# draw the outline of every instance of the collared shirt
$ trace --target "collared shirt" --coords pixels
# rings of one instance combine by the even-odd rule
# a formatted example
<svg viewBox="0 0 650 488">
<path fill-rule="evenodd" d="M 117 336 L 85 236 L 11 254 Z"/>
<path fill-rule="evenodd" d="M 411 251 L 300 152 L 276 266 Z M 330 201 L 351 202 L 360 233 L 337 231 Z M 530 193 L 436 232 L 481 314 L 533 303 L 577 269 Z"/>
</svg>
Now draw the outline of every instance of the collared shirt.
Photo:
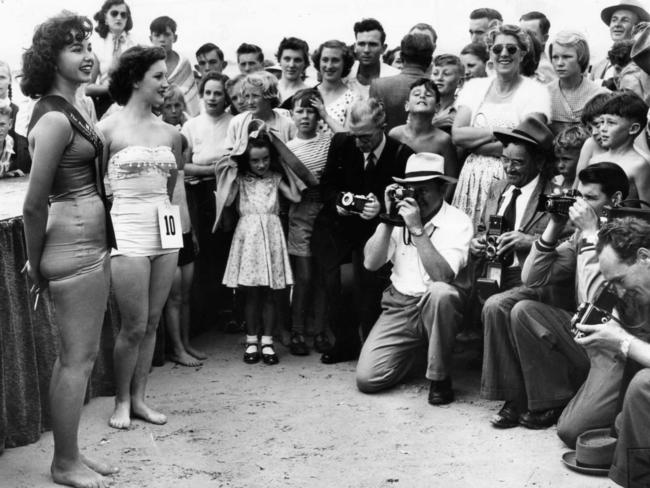
<svg viewBox="0 0 650 488">
<path fill-rule="evenodd" d="M 516 218 L 514 228 L 514 230 L 520 229 L 522 223 L 523 215 L 527 206 L 531 196 L 539 181 L 539 174 L 535 178 L 525 185 L 520 188 L 521 193 L 516 202 Z M 513 190 L 515 189 L 515 185 L 510 185 L 504 192 L 502 202 L 498 211 L 498 215 L 503 215 L 512 197 Z"/>
<path fill-rule="evenodd" d="M 382 139 L 380 143 L 372 152 L 374 154 L 375 158 L 374 164 L 376 165 L 379 160 L 380 157 L 386 144 L 386 137 L 383 133 L 382 135 Z M 366 169 L 368 164 L 368 158 L 371 153 L 370 152 L 366 153 L 365 152 L 363 153 L 364 157 L 364 169 Z"/>
<path fill-rule="evenodd" d="M 113 33 L 109 31 L 104 39 L 98 36 L 94 39 L 92 44 L 93 50 L 99 62 L 99 67 L 100 75 L 98 79 L 98 83 L 104 85 L 108 84 L 109 71 L 123 52 L 137 44 L 132 38 L 128 32 L 123 32 L 116 38 Z"/>
<path fill-rule="evenodd" d="M 470 242 L 473 236 L 473 224 L 465 213 L 448 204 L 444 201 L 440 209 L 424 226 L 424 231 L 437 251 L 441 254 L 456 276 L 461 269 L 467 264 Z M 393 264 L 391 279 L 393 285 L 400 293 L 411 296 L 420 296 L 426 293 L 428 284 L 432 282 L 421 261 L 417 248 L 413 243 L 405 244 L 405 236 L 409 235 L 405 227 L 395 227 L 391 233 L 387 257 Z"/>
<path fill-rule="evenodd" d="M 350 90 L 354 92 L 358 97 L 364 100 L 369 98 L 369 94 L 370 84 L 366 85 L 362 85 L 358 80 L 357 77 L 359 66 L 359 62 L 355 61 L 346 80 L 344 80 Z M 397 75 L 400 74 L 400 70 L 382 62 L 380 63 L 379 78 Z"/>
</svg>

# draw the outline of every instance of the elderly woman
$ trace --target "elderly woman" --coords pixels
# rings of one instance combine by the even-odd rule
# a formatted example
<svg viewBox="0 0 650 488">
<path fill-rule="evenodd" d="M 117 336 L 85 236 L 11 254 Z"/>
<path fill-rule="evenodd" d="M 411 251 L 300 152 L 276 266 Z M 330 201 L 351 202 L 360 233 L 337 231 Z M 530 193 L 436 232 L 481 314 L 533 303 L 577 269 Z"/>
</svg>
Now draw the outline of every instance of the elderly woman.
<svg viewBox="0 0 650 488">
<path fill-rule="evenodd" d="M 309 87 L 304 81 L 306 68 L 309 66 L 309 49 L 308 45 L 304 40 L 293 37 L 288 38 L 283 38 L 279 45 L 276 57 L 282 72 L 278 84 L 278 88 L 281 101 L 285 101 L 298 91 Z"/>
<path fill-rule="evenodd" d="M 312 60 L 323 81 L 316 87 L 322 96 L 324 106 L 316 105 L 321 116 L 319 123 L 319 132 L 327 133 L 344 132 L 350 106 L 359 98 L 354 91 L 350 90 L 343 80 L 349 74 L 354 62 L 354 57 L 350 50 L 343 42 L 336 40 L 330 40 L 320 45 L 313 55 Z"/>
<path fill-rule="evenodd" d="M 457 114 L 452 130 L 453 142 L 470 153 L 461 172 L 453 201 L 454 206 L 466 212 L 477 227 L 480 220 L 480 215 L 486 201 L 489 187 L 493 179 L 504 177 L 501 161 L 502 145 L 493 135 L 494 129 L 512 129 L 525 118 L 532 115 L 546 123 L 550 115 L 550 102 L 548 92 L 544 86 L 533 80 L 522 76 L 520 72 L 520 65 L 529 47 L 527 35 L 517 26 L 504 24 L 489 32 L 487 39 L 496 76 L 492 78 L 479 78 L 468 80 L 457 99 Z"/>
<path fill-rule="evenodd" d="M 97 23 L 95 30 L 100 38 L 93 40 L 92 48 L 96 58 L 96 63 L 94 67 L 92 82 L 86 86 L 86 94 L 92 97 L 95 104 L 96 116 L 99 120 L 113 102 L 108 92 L 108 77 L 110 69 L 115 65 L 120 55 L 126 50 L 136 44 L 129 34 L 133 26 L 130 8 L 123 0 L 106 0 L 99 11 L 94 15 L 94 19 Z"/>
<path fill-rule="evenodd" d="M 551 100 L 551 129 L 555 135 L 559 134 L 563 129 L 569 126 L 579 124 L 585 104 L 594 96 L 599 93 L 605 93 L 609 91 L 586 77 L 585 73 L 589 65 L 590 55 L 589 47 L 586 38 L 580 33 L 572 31 L 561 31 L 555 38 L 549 47 L 550 56 L 553 67 L 558 78 L 547 85 Z"/>
</svg>

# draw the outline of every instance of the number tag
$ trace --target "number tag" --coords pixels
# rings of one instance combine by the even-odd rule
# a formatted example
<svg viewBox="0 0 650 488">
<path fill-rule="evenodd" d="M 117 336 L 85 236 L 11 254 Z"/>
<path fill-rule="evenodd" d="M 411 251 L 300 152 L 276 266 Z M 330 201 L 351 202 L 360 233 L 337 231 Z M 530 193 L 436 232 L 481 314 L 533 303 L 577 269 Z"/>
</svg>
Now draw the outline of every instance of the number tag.
<svg viewBox="0 0 650 488">
<path fill-rule="evenodd" d="M 166 203 L 158 205 L 158 219 L 161 242 L 161 247 L 164 249 L 183 248 L 183 243 L 182 232 L 181 228 L 180 209 L 178 205 L 172 205 Z"/>
</svg>

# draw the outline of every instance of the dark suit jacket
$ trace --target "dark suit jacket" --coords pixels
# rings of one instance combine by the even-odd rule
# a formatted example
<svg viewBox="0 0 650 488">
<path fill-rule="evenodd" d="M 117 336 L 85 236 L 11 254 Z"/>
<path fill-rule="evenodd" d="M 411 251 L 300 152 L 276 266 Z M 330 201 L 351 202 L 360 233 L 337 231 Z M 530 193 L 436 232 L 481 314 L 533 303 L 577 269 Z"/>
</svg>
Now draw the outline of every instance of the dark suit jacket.
<svg viewBox="0 0 650 488">
<path fill-rule="evenodd" d="M 540 177 L 539 181 L 532 193 L 525 209 L 521 224 L 518 230 L 524 233 L 534 235 L 541 235 L 546 227 L 550 218 L 550 214 L 536 211 L 540 195 L 552 193 L 556 186 L 551 182 Z M 496 215 L 502 203 L 505 191 L 509 185 L 505 180 L 494 180 L 490 187 L 487 200 L 482 215 L 482 220 L 487 230 L 490 215 Z M 517 257 L 522 265 L 528 255 L 528 251 L 517 251 Z"/>
<path fill-rule="evenodd" d="M 372 80 L 369 91 L 370 96 L 381 100 L 384 104 L 386 111 L 386 130 L 387 134 L 393 127 L 400 125 L 405 124 L 407 119 L 407 114 L 405 110 L 405 102 L 407 101 L 411 84 L 421 78 L 426 78 L 425 71 L 411 66 L 403 69 L 401 73 L 394 76 L 379 78 Z"/>
<path fill-rule="evenodd" d="M 413 152 L 410 148 L 387 136 L 385 146 L 374 170 L 370 171 L 364 170 L 364 155 L 356 146 L 355 139 L 347 133 L 338 133 L 333 136 L 328 155 L 328 159 L 320 183 L 324 206 L 316 220 L 312 240 L 312 248 L 315 254 L 322 253 L 339 256 L 349 251 L 350 247 L 363 246 L 374 231 L 378 223 L 378 218 L 369 221 L 363 220 L 358 215 L 340 216 L 336 210 L 336 199 L 339 193 L 343 191 L 361 195 L 372 193 L 378 198 L 384 211 L 383 197 L 385 188 L 393 182 L 392 176 L 403 177 L 407 159 Z"/>
</svg>

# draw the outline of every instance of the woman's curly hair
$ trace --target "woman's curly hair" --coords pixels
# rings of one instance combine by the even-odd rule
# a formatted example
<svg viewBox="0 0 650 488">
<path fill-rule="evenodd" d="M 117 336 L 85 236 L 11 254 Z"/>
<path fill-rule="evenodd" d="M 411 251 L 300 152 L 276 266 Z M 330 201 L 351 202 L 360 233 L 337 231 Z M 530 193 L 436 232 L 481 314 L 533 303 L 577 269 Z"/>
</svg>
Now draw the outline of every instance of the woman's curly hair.
<svg viewBox="0 0 650 488">
<path fill-rule="evenodd" d="M 92 24 L 87 17 L 77 15 L 67 10 L 49 19 L 37 27 L 34 33 L 31 46 L 22 54 L 22 72 L 21 89 L 26 96 L 36 98 L 43 96 L 50 90 L 56 74 L 58 57 L 61 50 L 76 41 L 81 41 L 88 38 L 92 31 Z"/>
<path fill-rule="evenodd" d="M 312 55 L 312 60 L 317 71 L 320 71 L 320 61 L 323 49 L 325 48 L 340 49 L 342 53 L 343 63 L 343 68 L 341 77 L 344 78 L 348 76 L 355 61 L 354 55 L 345 43 L 337 40 L 330 40 L 321 44 Z"/>
<path fill-rule="evenodd" d="M 125 51 L 120 57 L 117 65 L 110 75 L 109 86 L 109 93 L 113 100 L 120 105 L 125 105 L 132 95 L 134 83 L 141 81 L 146 73 L 154 63 L 160 60 L 165 60 L 166 54 L 163 48 L 159 47 L 154 47 L 134 46 Z"/>
<path fill-rule="evenodd" d="M 128 33 L 133 28 L 133 23 L 130 9 L 124 0 L 106 0 L 99 11 L 95 14 L 93 18 L 97 23 L 95 30 L 103 40 L 108 36 L 109 28 L 106 22 L 106 16 L 111 7 L 118 5 L 126 5 L 127 17 L 124 32 Z"/>
</svg>

